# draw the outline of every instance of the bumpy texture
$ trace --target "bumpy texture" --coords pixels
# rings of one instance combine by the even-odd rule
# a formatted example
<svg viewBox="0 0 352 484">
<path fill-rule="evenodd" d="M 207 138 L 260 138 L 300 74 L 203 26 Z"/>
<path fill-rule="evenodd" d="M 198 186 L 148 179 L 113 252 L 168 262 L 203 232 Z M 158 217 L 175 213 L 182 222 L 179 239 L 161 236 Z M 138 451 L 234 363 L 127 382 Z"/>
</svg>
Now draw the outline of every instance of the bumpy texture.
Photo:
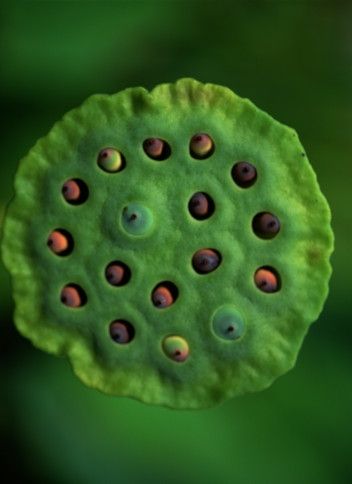
<svg viewBox="0 0 352 484">
<path fill-rule="evenodd" d="M 137 398 L 145 402 L 179 408 L 205 408 L 236 395 L 265 388 L 277 377 L 292 367 L 309 324 L 318 317 L 328 292 L 328 282 L 331 272 L 329 260 L 333 244 L 329 209 L 295 131 L 277 122 L 246 99 L 242 99 L 227 88 L 182 78 L 174 84 L 161 84 L 150 92 L 142 88 L 131 88 L 113 95 L 94 95 L 56 124 L 45 138 L 39 140 L 20 164 L 15 181 L 15 196 L 6 213 L 2 248 L 4 261 L 12 276 L 15 304 L 15 322 L 20 332 L 45 351 L 68 356 L 77 375 L 87 384 L 109 393 Z M 258 236 L 252 225 L 253 217 L 263 212 L 273 213 L 280 222 L 280 231 L 270 238 Z M 69 254 L 61 256 L 49 249 L 48 236 L 59 227 L 72 235 L 74 243 Z M 71 179 L 82 180 L 89 190 L 81 204 L 68 203 L 62 194 L 62 186 Z M 189 201 L 198 192 L 207 193 L 214 205 L 208 218 L 198 219 L 190 212 Z M 257 176 L 254 184 L 242 188 L 234 179 L 233 166 L 242 160 L 255 167 Z M 122 285 L 113 285 L 107 278 L 106 268 L 114 261 L 121 261 L 131 270 L 127 282 Z M 271 268 L 278 278 L 278 288 L 267 293 L 256 283 L 255 274 L 260 267 Z M 205 132 L 214 143 L 208 157 L 194 156 L 190 150 L 191 138 Z M 199 249 L 213 249 L 221 258 L 212 260 L 209 272 L 195 271 L 193 256 Z M 86 303 L 78 307 L 70 307 L 62 296 L 63 287 L 71 284 L 83 289 Z M 144 143 L 148 138 L 165 140 L 169 150 L 164 159 L 152 158 L 145 151 Z M 157 307 L 152 297 L 153 290 L 164 281 L 169 281 L 169 290 L 161 289 Z M 158 154 L 160 146 L 154 143 L 153 150 Z M 119 321 L 112 331 L 110 324 Z"/>
</svg>

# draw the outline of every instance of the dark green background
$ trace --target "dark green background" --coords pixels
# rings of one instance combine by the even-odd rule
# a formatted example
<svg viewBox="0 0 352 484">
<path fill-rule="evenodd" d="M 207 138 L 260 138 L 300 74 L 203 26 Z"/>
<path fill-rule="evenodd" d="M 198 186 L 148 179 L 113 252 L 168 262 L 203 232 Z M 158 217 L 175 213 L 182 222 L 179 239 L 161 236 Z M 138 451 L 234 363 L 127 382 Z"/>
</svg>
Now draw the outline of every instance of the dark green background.
<svg viewBox="0 0 352 484">
<path fill-rule="evenodd" d="M 141 85 L 150 88 L 159 83 L 189 76 L 202 81 L 226 85 L 298 132 L 331 207 L 336 241 L 330 295 L 319 321 L 313 325 L 304 343 L 295 368 L 264 392 L 243 397 L 206 411 L 174 411 L 148 406 L 131 400 L 108 397 L 85 387 L 73 377 L 66 361 L 49 356 L 35 349 L 15 331 L 11 319 L 13 309 L 8 276 L 0 265 L 0 388 L 1 474 L 24 480 L 60 484 L 153 483 L 272 483 L 343 484 L 352 481 L 351 423 L 352 419 L 350 282 L 351 264 L 352 98 L 352 2 L 287 1 L 226 3 L 219 0 L 212 2 L 181 1 L 79 2 L 23 2 L 1 3 L 1 74 L 2 152 L 0 166 L 0 214 L 13 193 L 12 184 L 17 162 L 39 138 L 47 133 L 54 122 L 94 92 L 113 93 L 126 87 Z"/>
</svg>

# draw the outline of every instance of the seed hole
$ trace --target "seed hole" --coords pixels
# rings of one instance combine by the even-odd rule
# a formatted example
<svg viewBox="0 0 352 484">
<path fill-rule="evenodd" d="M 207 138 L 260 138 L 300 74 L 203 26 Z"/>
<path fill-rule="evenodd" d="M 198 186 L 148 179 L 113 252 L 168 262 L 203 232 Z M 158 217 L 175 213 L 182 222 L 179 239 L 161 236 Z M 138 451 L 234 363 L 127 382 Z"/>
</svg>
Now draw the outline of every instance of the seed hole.
<svg viewBox="0 0 352 484">
<path fill-rule="evenodd" d="M 148 157 L 158 161 L 163 161 L 170 157 L 171 151 L 170 145 L 166 141 L 159 138 L 147 138 L 143 143 L 143 148 Z"/>
<path fill-rule="evenodd" d="M 57 255 L 62 256 L 67 256 L 73 251 L 74 243 L 72 235 L 65 229 L 58 228 L 51 232 L 47 240 L 47 244 L 51 251 Z"/>
<path fill-rule="evenodd" d="M 87 302 L 87 297 L 85 292 L 82 287 L 74 283 L 70 283 L 64 287 L 61 291 L 60 299 L 63 304 L 69 307 L 74 308 L 84 306 Z"/>
<path fill-rule="evenodd" d="M 254 232 L 259 238 L 266 239 L 272 239 L 277 235 L 280 230 L 280 221 L 276 216 L 271 213 L 267 212 L 261 212 L 254 216 L 252 223 L 252 227 Z"/>
<path fill-rule="evenodd" d="M 192 260 L 192 264 L 195 271 L 200 274 L 206 274 L 211 272 L 215 270 L 220 264 L 222 259 L 220 254 L 217 250 L 213 249 L 200 249 L 193 255 Z"/>
<path fill-rule="evenodd" d="M 256 271 L 254 276 L 254 280 L 256 285 L 261 291 L 269 293 L 273 293 L 279 291 L 281 288 L 281 279 L 276 269 L 272 267 L 268 266 L 263 266 Z"/>
<path fill-rule="evenodd" d="M 134 339 L 135 333 L 134 326 L 133 328 L 132 324 L 125 320 L 114 320 L 110 325 L 109 330 L 110 336 L 113 340 L 115 342 L 119 344 L 125 344 L 129 343 Z"/>
<path fill-rule="evenodd" d="M 83 203 L 87 200 L 89 193 L 88 187 L 84 181 L 80 179 L 68 179 L 64 184 L 62 188 L 62 193 L 65 200 L 70 204 L 75 205 L 79 205 Z"/>
<path fill-rule="evenodd" d="M 128 266 L 124 263 L 120 261 L 113 261 L 106 267 L 105 272 L 105 276 L 107 280 L 111 285 L 116 286 L 122 286 L 128 283 L 131 277 L 131 272 Z"/>
<path fill-rule="evenodd" d="M 213 199 L 207 194 L 203 192 L 196 192 L 191 198 L 188 205 L 189 211 L 194 218 L 198 220 L 203 220 L 208 218 L 214 213 L 215 207 Z"/>
<path fill-rule="evenodd" d="M 153 289 L 151 298 L 152 298 L 153 305 L 159 309 L 162 309 L 171 306 L 175 302 L 178 297 L 178 290 L 175 284 L 169 281 L 164 281 L 160 283 Z"/>
<path fill-rule="evenodd" d="M 106 147 L 99 152 L 97 160 L 98 166 L 104 171 L 109 173 L 113 173 L 121 171 L 125 168 L 126 164 L 125 159 L 121 152 L 114 148 Z"/>
<path fill-rule="evenodd" d="M 254 184 L 257 178 L 257 172 L 255 166 L 245 161 L 241 161 L 236 163 L 233 167 L 231 173 L 233 179 L 236 184 L 242 188 L 248 188 Z"/>
<path fill-rule="evenodd" d="M 193 158 L 198 159 L 205 159 L 209 157 L 214 153 L 215 147 L 214 143 L 212 139 L 208 134 L 202 133 L 197 133 L 191 138 L 189 148 L 190 154 Z"/>
</svg>

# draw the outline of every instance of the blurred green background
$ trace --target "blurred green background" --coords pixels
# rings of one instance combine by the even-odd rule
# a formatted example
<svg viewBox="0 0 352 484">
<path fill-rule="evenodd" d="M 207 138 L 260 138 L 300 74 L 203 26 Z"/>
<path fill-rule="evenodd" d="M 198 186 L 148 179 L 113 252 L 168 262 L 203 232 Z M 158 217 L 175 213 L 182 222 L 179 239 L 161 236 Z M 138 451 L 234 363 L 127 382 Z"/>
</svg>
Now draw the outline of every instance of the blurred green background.
<svg viewBox="0 0 352 484">
<path fill-rule="evenodd" d="M 10 475 L 8 482 L 44 482 L 49 484 L 162 483 L 266 483 L 341 484 L 352 482 L 351 432 L 352 428 L 351 294 L 350 277 L 352 270 L 351 254 L 352 108 L 352 2 L 318 1 L 225 2 L 221 1 L 152 1 L 82 2 L 2 2 L 0 29 L 2 148 L 0 167 L 0 218 L 13 192 L 12 184 L 17 162 L 39 138 L 49 131 L 54 122 L 94 92 L 112 93 L 126 87 L 140 85 L 150 88 L 159 83 L 186 76 L 227 86 L 243 97 L 249 97 L 256 105 L 297 130 L 317 175 L 321 187 L 331 206 L 336 239 L 330 295 L 319 321 L 312 326 L 304 343 L 295 369 L 279 379 L 266 391 L 230 401 L 216 408 L 203 411 L 175 411 L 149 406 L 127 399 L 108 397 L 85 387 L 73 377 L 67 362 L 35 350 L 13 327 L 10 282 L 4 268 L 0 266 L 0 387 L 1 476 Z"/>
</svg>

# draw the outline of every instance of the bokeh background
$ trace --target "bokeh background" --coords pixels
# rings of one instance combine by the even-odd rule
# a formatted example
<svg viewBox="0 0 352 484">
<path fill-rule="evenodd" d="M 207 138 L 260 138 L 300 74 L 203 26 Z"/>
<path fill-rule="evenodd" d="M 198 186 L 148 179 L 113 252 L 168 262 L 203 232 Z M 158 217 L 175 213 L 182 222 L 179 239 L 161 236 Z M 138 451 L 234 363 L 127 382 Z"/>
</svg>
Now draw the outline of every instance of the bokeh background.
<svg viewBox="0 0 352 484">
<path fill-rule="evenodd" d="M 352 455 L 351 448 L 352 414 L 351 308 L 352 240 L 351 193 L 352 169 L 352 2 L 320 1 L 264 1 L 260 2 L 188 1 L 130 1 L 110 2 L 52 1 L 2 2 L 0 23 L 1 103 L 0 218 L 13 192 L 12 183 L 18 161 L 38 139 L 49 131 L 54 122 L 94 92 L 112 93 L 129 86 L 141 85 L 150 88 L 159 83 L 186 76 L 227 86 L 243 97 L 248 97 L 258 106 L 297 130 L 332 209 L 336 241 L 330 294 L 321 317 L 311 328 L 304 343 L 295 369 L 279 379 L 266 391 L 230 401 L 218 407 L 202 411 L 176 411 L 148 406 L 132 400 L 109 397 L 87 388 L 74 377 L 67 362 L 36 350 L 15 331 L 12 320 L 13 305 L 9 277 L 0 265 L 0 430 L 1 435 L 0 474 L 12 477 L 5 482 L 44 482 L 49 484 L 162 483 L 236 483 L 341 484 L 352 482 Z"/>
</svg>

